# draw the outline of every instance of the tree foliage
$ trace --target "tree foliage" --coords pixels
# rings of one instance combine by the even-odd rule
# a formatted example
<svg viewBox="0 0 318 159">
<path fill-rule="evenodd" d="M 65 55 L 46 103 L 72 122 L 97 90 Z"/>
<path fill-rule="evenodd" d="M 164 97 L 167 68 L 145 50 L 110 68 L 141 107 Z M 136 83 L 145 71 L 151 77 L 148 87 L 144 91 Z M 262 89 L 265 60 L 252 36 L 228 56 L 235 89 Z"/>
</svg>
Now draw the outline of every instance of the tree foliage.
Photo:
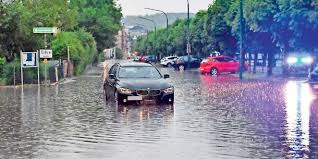
<svg viewBox="0 0 318 159">
<path fill-rule="evenodd" d="M 44 46 L 44 40 L 43 36 L 33 34 L 33 27 L 49 26 L 55 26 L 63 30 L 72 30 L 77 24 L 76 16 L 78 12 L 74 9 L 68 9 L 67 1 L 63 0 L 58 0 L 54 1 L 48 0 L 22 0 L 20 1 L 16 1 L 0 2 L 1 9 L 0 24 L 0 44 L 1 52 L 5 55 L 8 60 L 12 60 L 15 56 L 14 53 L 17 53 L 21 50 L 31 51 L 32 50 L 36 50 Z"/>
<path fill-rule="evenodd" d="M 315 0 L 244 0 L 244 37 L 244 51 L 250 53 L 262 53 L 269 56 L 269 68 L 272 68 L 272 61 L 275 54 L 286 54 L 290 52 L 308 52 L 317 55 L 318 49 L 318 40 L 315 39 L 318 37 L 318 2 Z M 240 0 L 216 0 L 207 10 L 198 12 L 195 17 L 191 19 L 190 26 L 190 30 L 192 49 L 193 53 L 205 56 L 212 51 L 218 51 L 224 54 L 232 55 L 237 52 L 240 41 L 240 17 L 239 8 Z M 171 54 L 179 54 L 186 51 L 185 43 L 186 31 L 187 24 L 185 19 L 170 26 L 169 30 L 168 43 L 170 48 L 167 52 L 163 52 L 164 55 Z M 145 48 L 154 44 L 157 46 L 153 52 L 160 50 L 164 47 L 161 40 L 154 41 L 145 37 L 141 37 L 137 41 L 135 50 L 145 52 Z M 161 36 L 165 37 L 165 34 L 159 34 L 158 40 Z M 155 33 L 151 32 L 148 37 Z M 164 32 L 165 30 L 160 31 Z"/>
<path fill-rule="evenodd" d="M 78 16 L 78 20 L 79 24 L 78 27 L 85 28 L 88 32 L 92 33 L 97 43 L 97 47 L 100 52 L 106 48 L 114 46 L 115 36 L 121 27 L 121 23 L 120 22 L 122 17 L 121 8 L 115 7 L 115 0 L 72 0 L 71 2 L 72 6 L 77 8 L 79 13 Z"/>
<path fill-rule="evenodd" d="M 33 27 L 50 27 L 54 26 L 59 28 L 61 31 L 76 32 L 81 29 L 82 29 L 92 34 L 97 43 L 97 45 L 100 51 L 106 48 L 114 45 L 114 38 L 120 28 L 120 21 L 122 16 L 120 8 L 116 6 L 115 0 L 70 0 L 72 1 L 64 0 L 24 0 L 14 1 L 8 0 L 10 1 L 0 1 L 0 53 L 4 55 L 8 61 L 13 60 L 16 54 L 21 50 L 30 51 L 39 49 L 44 47 L 45 44 L 43 35 L 33 33 Z M 57 38 L 49 34 L 48 38 L 49 42 Z"/>
</svg>

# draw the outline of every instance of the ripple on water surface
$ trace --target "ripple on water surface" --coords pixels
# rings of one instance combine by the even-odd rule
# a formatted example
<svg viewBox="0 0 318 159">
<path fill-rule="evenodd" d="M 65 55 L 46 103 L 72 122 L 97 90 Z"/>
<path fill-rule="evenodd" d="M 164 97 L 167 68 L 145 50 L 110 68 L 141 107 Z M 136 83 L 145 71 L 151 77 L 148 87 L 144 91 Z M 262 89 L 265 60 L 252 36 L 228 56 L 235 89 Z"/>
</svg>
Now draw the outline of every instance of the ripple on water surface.
<svg viewBox="0 0 318 159">
<path fill-rule="evenodd" d="M 99 69 L 79 78 L 74 82 L 63 85 L 37 88 L 30 86 L 26 87 L 23 91 L 19 88 L 0 88 L 0 158 L 118 158 L 136 158 L 140 159 L 157 158 L 207 158 L 316 158 L 318 154 L 317 140 L 318 136 L 318 130 L 317 119 L 318 115 L 316 95 L 309 86 L 299 81 L 282 80 L 278 81 L 259 81 L 255 80 L 239 81 L 236 77 L 229 75 L 214 77 L 207 75 L 200 75 L 197 71 L 177 72 L 165 68 L 160 70 L 171 75 L 170 81 L 175 85 L 176 101 L 174 107 L 168 106 L 135 106 L 117 107 L 110 103 L 105 105 L 100 77 L 96 75 Z"/>
</svg>

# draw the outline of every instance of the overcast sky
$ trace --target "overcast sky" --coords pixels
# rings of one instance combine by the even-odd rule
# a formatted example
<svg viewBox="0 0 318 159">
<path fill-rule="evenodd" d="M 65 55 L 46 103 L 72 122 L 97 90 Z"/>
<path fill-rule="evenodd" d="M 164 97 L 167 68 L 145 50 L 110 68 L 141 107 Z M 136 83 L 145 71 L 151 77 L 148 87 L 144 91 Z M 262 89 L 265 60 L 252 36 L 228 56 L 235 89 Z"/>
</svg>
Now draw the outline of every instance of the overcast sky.
<svg viewBox="0 0 318 159">
<path fill-rule="evenodd" d="M 145 10 L 146 7 L 151 8 L 162 10 L 168 12 L 186 12 L 187 10 L 187 0 L 118 0 L 118 2 L 122 7 L 123 12 L 124 16 L 131 15 L 138 15 L 153 14 L 157 12 L 149 11 Z M 190 11 L 191 13 L 195 13 L 200 10 L 208 8 L 209 4 L 213 2 L 213 0 L 189 0 L 190 6 Z"/>
</svg>

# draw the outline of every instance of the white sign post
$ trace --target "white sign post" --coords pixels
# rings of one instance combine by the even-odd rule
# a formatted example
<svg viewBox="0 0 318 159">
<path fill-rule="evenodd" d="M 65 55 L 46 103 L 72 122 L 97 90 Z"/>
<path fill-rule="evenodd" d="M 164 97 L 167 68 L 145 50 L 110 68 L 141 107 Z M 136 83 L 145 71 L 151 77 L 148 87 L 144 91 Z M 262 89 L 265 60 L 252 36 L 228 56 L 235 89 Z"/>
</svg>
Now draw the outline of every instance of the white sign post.
<svg viewBox="0 0 318 159">
<path fill-rule="evenodd" d="M 45 69 L 45 83 L 47 83 L 47 68 L 48 60 L 46 59 L 51 59 L 53 56 L 52 50 L 48 49 L 47 48 L 47 34 L 52 34 L 56 35 L 60 30 L 56 27 L 34 27 L 33 29 L 33 33 L 36 34 L 44 34 L 44 39 L 45 45 L 44 43 L 45 49 L 40 49 L 40 58 L 43 59 L 44 59 Z"/>
<path fill-rule="evenodd" d="M 21 50 L 20 54 L 21 60 L 21 78 L 22 88 L 24 84 L 24 82 L 23 69 L 26 68 L 37 68 L 38 70 L 38 85 L 40 85 L 40 80 L 39 63 L 39 56 L 38 51 L 36 52 L 22 52 Z"/>
<path fill-rule="evenodd" d="M 48 60 L 46 59 L 50 59 L 53 58 L 53 51 L 50 49 L 41 49 L 40 52 L 40 58 L 43 59 L 44 59 L 45 71 L 45 84 L 47 84 L 47 68 Z"/>
<path fill-rule="evenodd" d="M 40 58 L 43 59 L 49 59 L 53 58 L 53 51 L 50 49 L 40 49 Z"/>
</svg>

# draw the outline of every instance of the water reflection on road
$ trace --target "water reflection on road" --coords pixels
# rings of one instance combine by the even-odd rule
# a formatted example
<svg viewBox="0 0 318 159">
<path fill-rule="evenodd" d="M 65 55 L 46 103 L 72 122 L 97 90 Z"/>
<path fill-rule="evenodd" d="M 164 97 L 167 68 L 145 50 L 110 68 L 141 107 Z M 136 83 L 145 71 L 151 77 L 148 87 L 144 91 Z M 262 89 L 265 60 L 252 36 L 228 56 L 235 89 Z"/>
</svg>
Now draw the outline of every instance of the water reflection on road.
<svg viewBox="0 0 318 159">
<path fill-rule="evenodd" d="M 287 143 L 289 149 L 288 153 L 288 157 L 297 158 L 310 158 L 310 138 L 311 134 L 310 133 L 310 123 L 311 109 L 312 103 L 316 98 L 308 84 L 305 84 L 293 81 L 291 81 L 286 84 L 285 94 L 286 104 L 286 127 L 285 127 Z"/>
<path fill-rule="evenodd" d="M 197 71 L 175 72 L 169 69 L 162 69 L 163 72 L 171 75 L 170 81 L 175 85 L 176 93 L 175 107 L 169 106 L 144 105 L 140 106 L 116 106 L 111 103 L 105 103 L 101 87 L 101 81 L 98 73 L 102 70 L 95 70 L 96 74 L 88 74 L 81 77 L 75 82 L 57 86 L 27 86 L 22 90 L 18 88 L 0 88 L 0 158 L 132 158 L 144 159 L 153 158 L 208 158 L 316 158 L 318 154 L 318 109 L 317 92 L 301 81 L 282 80 L 257 80 L 241 81 L 232 75 L 224 75 L 217 77 L 212 77 L 208 75 L 200 75 Z"/>
</svg>

